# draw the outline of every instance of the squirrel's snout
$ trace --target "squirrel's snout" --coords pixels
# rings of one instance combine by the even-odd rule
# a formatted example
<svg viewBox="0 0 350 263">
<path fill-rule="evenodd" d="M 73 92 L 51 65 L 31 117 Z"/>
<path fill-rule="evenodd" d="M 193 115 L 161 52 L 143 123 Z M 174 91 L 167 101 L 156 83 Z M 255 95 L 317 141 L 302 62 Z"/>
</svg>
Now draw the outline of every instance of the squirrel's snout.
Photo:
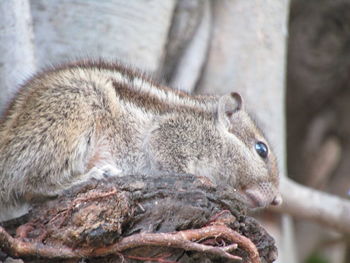
<svg viewBox="0 0 350 263">
<path fill-rule="evenodd" d="M 274 189 L 271 184 L 264 182 L 266 183 L 257 184 L 248 188 L 244 189 L 241 193 L 244 197 L 246 204 L 251 208 L 261 208 L 266 207 L 270 205 L 279 206 L 282 202 L 282 196 L 278 193 L 274 196 L 273 197 Z"/>
</svg>

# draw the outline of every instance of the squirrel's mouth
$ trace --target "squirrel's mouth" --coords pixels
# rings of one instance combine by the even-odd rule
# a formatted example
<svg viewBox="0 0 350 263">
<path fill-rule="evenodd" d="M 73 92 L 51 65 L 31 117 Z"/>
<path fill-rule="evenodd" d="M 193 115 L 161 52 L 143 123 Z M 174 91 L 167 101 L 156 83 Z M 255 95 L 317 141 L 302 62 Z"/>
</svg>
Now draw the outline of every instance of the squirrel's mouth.
<svg viewBox="0 0 350 263">
<path fill-rule="evenodd" d="M 248 191 L 244 191 L 243 195 L 244 195 L 246 203 L 247 204 L 249 208 L 262 208 L 266 206 L 264 202 L 260 199 L 262 198 L 260 197 L 254 193 L 252 193 Z"/>
<path fill-rule="evenodd" d="M 271 193 L 265 193 L 267 192 L 263 190 L 265 189 L 259 185 L 254 185 L 256 186 L 252 186 L 244 188 L 240 191 L 240 192 L 243 198 L 243 200 L 249 208 L 253 209 L 256 208 L 264 208 L 270 205 L 277 205 L 281 203 L 282 201 L 280 196 L 278 193 L 275 197 L 274 194 L 274 189 L 270 188 Z"/>
<path fill-rule="evenodd" d="M 254 187 L 249 187 L 241 190 L 240 193 L 244 201 L 248 207 L 252 209 L 257 208 L 262 208 L 266 207 L 270 205 L 279 206 L 282 202 L 282 198 L 280 194 L 279 193 L 273 194 L 268 194 L 263 191 L 259 186 L 252 186 Z"/>
</svg>

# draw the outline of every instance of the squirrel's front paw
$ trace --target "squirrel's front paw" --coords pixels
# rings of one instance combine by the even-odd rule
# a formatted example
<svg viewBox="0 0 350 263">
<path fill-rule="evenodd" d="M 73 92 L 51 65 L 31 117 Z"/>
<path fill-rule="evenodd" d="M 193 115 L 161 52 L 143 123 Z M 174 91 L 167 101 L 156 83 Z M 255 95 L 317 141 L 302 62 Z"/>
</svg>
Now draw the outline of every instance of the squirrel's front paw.
<svg viewBox="0 0 350 263">
<path fill-rule="evenodd" d="M 122 175 L 122 170 L 121 170 L 114 166 L 110 165 L 105 165 L 101 167 L 94 167 L 85 175 L 89 178 L 93 178 L 99 180 L 104 179 L 110 177 L 116 176 L 121 177 Z"/>
<path fill-rule="evenodd" d="M 100 168 L 102 172 L 102 176 L 105 178 L 117 176 L 119 177 L 123 176 L 122 171 L 122 170 L 115 167 L 111 165 L 107 165 Z"/>
<path fill-rule="evenodd" d="M 123 176 L 122 170 L 112 165 L 108 164 L 100 167 L 94 167 L 85 174 L 78 178 L 73 182 L 74 185 L 77 184 L 88 181 L 92 179 L 101 180 L 106 179 L 110 177 L 116 176 L 121 177 Z"/>
</svg>

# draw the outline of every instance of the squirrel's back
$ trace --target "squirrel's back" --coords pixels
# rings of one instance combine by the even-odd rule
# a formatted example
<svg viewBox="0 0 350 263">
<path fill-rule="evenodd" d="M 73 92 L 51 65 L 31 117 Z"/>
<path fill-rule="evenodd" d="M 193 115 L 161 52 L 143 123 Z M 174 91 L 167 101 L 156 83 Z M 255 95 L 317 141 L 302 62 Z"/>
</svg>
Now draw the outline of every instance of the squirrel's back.
<svg viewBox="0 0 350 263">
<path fill-rule="evenodd" d="M 86 60 L 61 66 L 43 71 L 37 74 L 26 83 L 22 87 L 3 115 L 3 121 L 15 116 L 11 115 L 28 102 L 28 98 L 39 95 L 47 97 L 47 102 L 52 101 L 52 96 L 59 93 L 74 97 L 74 92 L 78 93 L 93 94 L 101 95 L 101 88 L 108 92 L 107 97 L 113 93 L 123 101 L 132 103 L 138 107 L 156 113 L 162 113 L 174 110 L 190 109 L 191 110 L 197 109 L 211 111 L 218 98 L 217 96 L 193 96 L 179 90 L 171 89 L 157 83 L 141 72 L 127 68 L 121 64 L 115 63 L 109 63 L 101 61 L 92 61 Z"/>
</svg>

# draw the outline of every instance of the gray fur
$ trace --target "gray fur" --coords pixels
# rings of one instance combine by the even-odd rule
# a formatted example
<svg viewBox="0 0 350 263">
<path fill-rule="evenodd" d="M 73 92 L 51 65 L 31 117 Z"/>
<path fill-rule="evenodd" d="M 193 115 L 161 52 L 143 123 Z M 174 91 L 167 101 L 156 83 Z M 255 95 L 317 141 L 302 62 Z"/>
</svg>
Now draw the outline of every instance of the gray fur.
<svg viewBox="0 0 350 263">
<path fill-rule="evenodd" d="M 255 151 L 254 146 L 257 141 L 268 143 L 244 109 L 241 97 L 236 92 L 219 98 L 214 96 L 193 96 L 153 84 L 150 80 L 120 65 L 86 62 L 59 67 L 39 74 L 26 83 L 14 100 L 0 123 L 0 221 L 18 216 L 21 207 L 27 207 L 33 198 L 57 194 L 63 189 L 92 177 L 99 178 L 106 174 L 113 176 L 123 176 L 134 173 L 157 174 L 169 172 L 194 174 L 207 177 L 215 183 L 222 182 L 229 184 L 242 194 L 243 200 L 252 207 L 269 205 L 276 202 L 278 193 L 278 172 L 275 157 L 270 148 L 269 157 L 264 161 Z"/>
</svg>

